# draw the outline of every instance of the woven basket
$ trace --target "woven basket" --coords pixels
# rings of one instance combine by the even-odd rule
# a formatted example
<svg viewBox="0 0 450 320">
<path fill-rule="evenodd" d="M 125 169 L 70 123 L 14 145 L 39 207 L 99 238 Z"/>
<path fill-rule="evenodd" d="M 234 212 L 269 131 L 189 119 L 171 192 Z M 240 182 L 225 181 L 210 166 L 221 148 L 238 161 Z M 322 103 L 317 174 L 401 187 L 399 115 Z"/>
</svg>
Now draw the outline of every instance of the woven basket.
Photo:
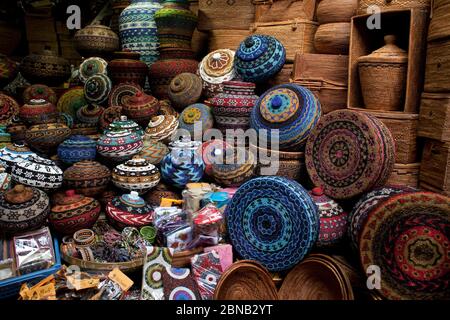
<svg viewBox="0 0 450 320">
<path fill-rule="evenodd" d="M 450 37 L 450 0 L 434 0 L 433 3 L 432 14 L 432 18 L 430 22 L 428 36 L 428 41 L 434 41 L 439 40 Z"/>
<path fill-rule="evenodd" d="M 450 92 L 450 81 L 448 81 L 450 72 L 450 42 L 447 38 L 443 40 L 434 41 L 428 43 L 427 50 L 424 91 L 432 93 L 443 93 Z"/>
<path fill-rule="evenodd" d="M 227 30 L 218 30 L 211 30 L 209 33 L 209 41 L 208 48 L 209 52 L 211 52 L 220 49 L 230 49 L 235 51 L 243 40 L 250 35 L 250 30 Z"/>
<path fill-rule="evenodd" d="M 414 8 L 421 9 L 429 11 L 431 4 L 430 6 L 432 0 L 389 0 L 391 1 L 385 0 L 359 0 L 359 3 L 357 13 L 362 14 L 372 13 L 367 10 L 370 6 L 374 5 L 380 7 L 381 11 L 385 11 L 403 9 L 409 9 Z"/>
<path fill-rule="evenodd" d="M 391 175 L 386 184 L 386 185 L 399 186 L 406 186 L 415 188 L 419 188 L 419 179 L 420 163 L 413 163 L 409 164 L 395 164 L 393 171 Z"/>
<path fill-rule="evenodd" d="M 257 34 L 269 35 L 274 37 L 282 43 L 286 50 L 286 59 L 293 61 L 296 53 L 314 53 L 314 35 L 317 29 L 318 23 L 312 21 L 301 19 L 292 20 L 279 22 L 259 23 L 252 24 L 251 32 Z"/>
<path fill-rule="evenodd" d="M 248 29 L 254 21 L 255 11 L 255 6 L 251 0 L 199 0 L 198 19 L 198 30 L 202 31 L 206 31 L 220 29 L 239 29 L 241 30 Z"/>
<path fill-rule="evenodd" d="M 339 23 L 329 23 L 321 25 L 318 28 L 314 38 L 314 46 L 317 53 L 329 54 L 342 55 L 347 55 L 349 50 L 350 34 L 350 28 L 351 24 L 348 22 L 341 22 Z"/>
<path fill-rule="evenodd" d="M 102 263 L 90 261 L 83 260 L 81 259 L 75 258 L 64 253 L 64 252 L 61 248 L 61 256 L 64 261 L 71 265 L 79 266 L 82 270 L 100 272 L 109 272 L 118 267 L 122 272 L 127 273 L 131 273 L 138 270 L 142 268 L 144 264 L 145 258 L 135 260 L 126 262 L 110 263 Z"/>
<path fill-rule="evenodd" d="M 256 6 L 255 11 L 255 22 L 270 22 L 287 20 L 299 18 L 309 20 L 314 20 L 315 10 L 316 4 L 316 0 L 253 0 L 253 2 Z"/>
<path fill-rule="evenodd" d="M 341 22 L 348 22 L 351 20 L 352 16 L 356 15 L 356 12 L 358 4 L 358 0 L 321 0 L 317 7 L 317 21 L 321 24 Z"/>
<path fill-rule="evenodd" d="M 286 277 L 278 293 L 281 300 L 354 300 L 353 290 L 349 279 L 342 267 L 331 258 L 320 254 L 311 254 L 308 258 L 295 267 Z"/>
<path fill-rule="evenodd" d="M 230 266 L 221 276 L 214 293 L 214 300 L 278 300 L 278 297 L 276 288 L 269 273 L 261 266 L 255 262 L 239 261 Z"/>
</svg>

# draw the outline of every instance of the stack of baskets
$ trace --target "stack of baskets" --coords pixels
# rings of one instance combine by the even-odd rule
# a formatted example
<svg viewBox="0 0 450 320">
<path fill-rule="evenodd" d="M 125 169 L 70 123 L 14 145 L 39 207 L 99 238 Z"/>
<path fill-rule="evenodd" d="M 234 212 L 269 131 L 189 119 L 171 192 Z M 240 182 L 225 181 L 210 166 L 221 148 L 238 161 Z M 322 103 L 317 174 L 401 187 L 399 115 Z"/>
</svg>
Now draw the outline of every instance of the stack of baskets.
<svg viewBox="0 0 450 320">
<path fill-rule="evenodd" d="M 429 29 L 428 38 L 428 44 L 426 64 L 424 93 L 422 95 L 419 123 L 418 136 L 426 138 L 422 159 L 420 175 L 420 186 L 425 189 L 450 194 L 450 83 L 448 79 L 450 72 L 450 0 L 434 0 L 432 10 L 433 14 Z"/>
<path fill-rule="evenodd" d="M 350 34 L 350 21 L 353 15 L 355 15 L 357 6 L 357 0 L 321 0 L 317 7 L 317 19 L 319 24 L 313 40 L 315 54 L 298 52 L 295 61 L 293 77 L 293 81 L 309 89 L 314 92 L 321 102 L 322 108 L 325 114 L 338 109 L 346 108 L 347 104 L 348 78 L 348 54 Z"/>
</svg>

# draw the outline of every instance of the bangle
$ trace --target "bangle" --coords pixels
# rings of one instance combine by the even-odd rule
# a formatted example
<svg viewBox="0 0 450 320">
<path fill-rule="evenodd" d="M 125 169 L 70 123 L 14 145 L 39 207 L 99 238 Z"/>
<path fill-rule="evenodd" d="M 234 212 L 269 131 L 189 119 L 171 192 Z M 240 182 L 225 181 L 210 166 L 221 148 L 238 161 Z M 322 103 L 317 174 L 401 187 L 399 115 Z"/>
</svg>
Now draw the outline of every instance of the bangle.
<svg viewBox="0 0 450 320">
<path fill-rule="evenodd" d="M 89 229 L 82 229 L 74 233 L 73 238 L 74 240 L 76 245 L 81 246 L 87 246 L 91 245 L 94 242 L 95 238 L 95 232 Z"/>
<path fill-rule="evenodd" d="M 78 249 L 77 249 L 80 254 L 82 258 L 82 260 L 87 261 L 93 261 L 95 260 L 92 249 L 89 247 L 78 247 Z"/>
<path fill-rule="evenodd" d="M 62 239 L 62 243 L 65 244 L 73 244 L 74 242 L 74 241 L 73 237 L 69 236 L 64 236 Z"/>
</svg>

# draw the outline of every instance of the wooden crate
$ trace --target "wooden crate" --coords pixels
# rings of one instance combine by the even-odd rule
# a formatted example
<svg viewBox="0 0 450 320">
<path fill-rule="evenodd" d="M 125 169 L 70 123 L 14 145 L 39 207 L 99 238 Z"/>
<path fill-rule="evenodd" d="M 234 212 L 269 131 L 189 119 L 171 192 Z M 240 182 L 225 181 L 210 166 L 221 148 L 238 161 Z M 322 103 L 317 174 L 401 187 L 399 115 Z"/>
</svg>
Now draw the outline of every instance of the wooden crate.
<svg viewBox="0 0 450 320">
<path fill-rule="evenodd" d="M 450 93 L 423 93 L 422 96 L 418 129 L 418 136 L 437 140 L 441 141 L 450 142 Z"/>
<path fill-rule="evenodd" d="M 235 30 L 219 29 L 217 30 L 212 30 L 209 32 L 208 47 L 209 52 L 211 52 L 220 49 L 230 49 L 236 51 L 241 42 L 245 40 L 246 37 L 250 35 L 250 29 L 242 30 Z"/>
<path fill-rule="evenodd" d="M 362 56 L 366 56 L 375 50 L 381 48 L 384 44 L 384 36 L 387 34 L 393 34 L 397 36 L 399 48 L 400 47 L 408 51 L 408 62 L 406 88 L 406 92 L 404 104 L 402 111 L 408 113 L 418 113 L 420 104 L 420 96 L 423 89 L 423 80 L 426 50 L 426 39 L 429 16 L 426 11 L 418 9 L 409 9 L 405 10 L 393 10 L 380 13 L 381 25 L 381 29 L 369 29 L 366 24 L 372 15 L 362 15 L 353 17 L 351 28 L 349 58 L 349 91 L 347 105 L 352 108 L 363 108 L 364 104 L 363 99 L 359 76 L 357 59 Z"/>
<path fill-rule="evenodd" d="M 240 30 L 249 29 L 251 24 L 254 22 L 255 10 L 255 6 L 251 0 L 241 0 L 237 1 L 221 0 L 199 0 L 198 17 L 198 30 L 202 31 L 206 31 L 220 29 L 235 29 Z"/>
<path fill-rule="evenodd" d="M 450 0 L 433 0 L 433 6 L 432 11 L 433 15 L 430 24 L 428 35 L 428 41 L 434 41 L 444 39 L 450 37 Z"/>
<path fill-rule="evenodd" d="M 400 112 L 382 112 L 365 109 L 351 108 L 350 109 L 369 114 L 381 120 L 388 128 L 391 132 L 394 138 L 396 147 L 396 152 L 395 163 L 404 164 L 415 163 L 418 159 L 417 131 L 419 115 L 417 114 L 411 114 Z"/>
<path fill-rule="evenodd" d="M 265 91 L 277 85 L 289 83 L 292 81 L 293 65 L 294 67 L 293 63 L 289 62 L 285 63 L 281 71 L 276 75 L 262 84 L 261 83 L 261 88 Z"/>
<path fill-rule="evenodd" d="M 386 185 L 399 186 L 406 186 L 415 188 L 419 188 L 419 181 L 420 163 L 413 163 L 411 164 L 395 164 L 393 171 L 386 184 Z"/>
<path fill-rule="evenodd" d="M 446 192 L 450 192 L 450 143 L 433 140 L 427 140 L 424 147 L 420 171 L 420 179 L 421 186 L 428 186 L 428 188 L 432 188 Z"/>
<path fill-rule="evenodd" d="M 358 11 L 357 9 L 358 14 L 366 14 L 367 10 L 370 6 L 375 5 L 382 11 L 386 11 L 402 9 L 409 9 L 413 8 L 429 12 L 431 5 L 432 0 L 359 0 L 358 7 Z M 441 1 L 443 0 L 436 0 Z"/>
<path fill-rule="evenodd" d="M 298 53 L 295 58 L 294 69 L 292 77 L 292 81 L 309 89 L 314 93 L 321 103 L 323 113 L 325 114 L 338 109 L 342 109 L 346 108 L 347 97 L 348 69 L 348 56 L 338 55 L 314 54 L 304 54 Z"/>
<path fill-rule="evenodd" d="M 271 1 L 263 0 L 252 0 L 255 5 L 255 22 L 272 22 L 293 19 L 299 18 L 297 19 L 315 20 L 316 4 L 317 0 L 299 0 L 295 1 L 289 0 L 275 0 Z"/>
<path fill-rule="evenodd" d="M 437 93 L 450 92 L 450 79 L 449 81 L 450 73 L 450 38 L 428 43 L 425 72 L 425 82 L 424 91 Z"/>
</svg>

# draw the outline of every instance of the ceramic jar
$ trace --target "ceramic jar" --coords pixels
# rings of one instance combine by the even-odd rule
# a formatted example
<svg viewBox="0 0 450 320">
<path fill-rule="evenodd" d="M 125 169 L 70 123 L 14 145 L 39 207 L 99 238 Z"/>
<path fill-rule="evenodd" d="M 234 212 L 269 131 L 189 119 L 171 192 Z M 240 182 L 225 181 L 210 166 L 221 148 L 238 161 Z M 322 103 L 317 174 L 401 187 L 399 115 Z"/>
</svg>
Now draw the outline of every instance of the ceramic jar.
<svg viewBox="0 0 450 320">
<path fill-rule="evenodd" d="M 195 60 L 193 52 L 189 49 L 175 48 L 166 48 L 161 50 L 161 58 L 149 67 L 149 82 L 151 89 L 153 95 L 160 100 L 165 99 L 169 99 L 168 92 L 170 83 L 174 77 L 182 73 L 188 72 L 189 73 L 196 73 L 198 66 L 198 61 Z"/>
<path fill-rule="evenodd" d="M 163 3 L 163 8 L 156 12 L 154 18 L 156 23 L 158 36 L 161 48 L 183 48 L 190 49 L 193 33 L 197 25 L 198 16 L 189 10 L 189 0 L 168 0 Z"/>
<path fill-rule="evenodd" d="M 25 136 L 25 140 L 27 144 L 39 151 L 46 153 L 57 147 L 61 142 L 68 138 L 71 134 L 71 129 L 64 124 L 60 123 L 48 123 L 42 124 L 34 125 L 27 129 Z"/>
<path fill-rule="evenodd" d="M 198 72 L 203 82 L 203 91 L 207 98 L 211 98 L 223 91 L 223 82 L 233 80 L 236 76 L 234 64 L 235 51 L 228 49 L 220 49 L 212 52 L 203 58 L 199 66 Z"/>
<path fill-rule="evenodd" d="M 14 80 L 18 72 L 18 64 L 3 54 L 0 54 L 0 88 L 2 88 Z"/>
<path fill-rule="evenodd" d="M 164 157 L 160 164 L 161 176 L 167 183 L 181 189 L 185 187 L 187 183 L 200 181 L 203 176 L 205 168 L 201 153 L 201 142 L 184 140 L 179 142 L 178 140 L 173 142 L 169 145 L 171 152 Z"/>
<path fill-rule="evenodd" d="M 0 93 L 0 125 L 7 125 L 11 122 L 13 118 L 19 114 L 19 106 L 15 99 L 12 98 L 7 95 Z"/>
<path fill-rule="evenodd" d="M 122 196 L 113 198 L 106 206 L 106 214 L 111 224 L 117 228 L 122 229 L 126 227 L 134 227 L 139 228 L 143 226 L 150 225 L 153 221 L 153 215 L 154 213 L 152 207 L 141 198 L 137 192 L 131 190 L 131 193 L 122 195 Z"/>
<path fill-rule="evenodd" d="M 67 164 L 72 164 L 80 161 L 87 160 L 94 160 L 96 156 L 96 143 L 91 139 L 85 136 L 81 135 L 72 135 L 71 137 L 59 145 L 57 150 L 58 158 L 62 161 Z"/>
<path fill-rule="evenodd" d="M 123 164 L 120 164 L 113 169 L 112 174 L 112 181 L 115 186 L 121 189 L 138 192 L 140 195 L 147 192 L 158 184 L 160 180 L 160 174 L 158 169 L 152 164 L 151 164 L 144 159 L 135 156 L 133 159 L 127 161 Z"/>
<path fill-rule="evenodd" d="M 260 83 L 265 81 L 277 74 L 281 70 L 284 65 L 286 57 L 286 52 L 284 47 L 275 37 L 264 35 L 251 35 L 244 40 L 239 46 L 235 56 L 235 64 L 236 72 L 241 76 L 244 81 Z"/>
<path fill-rule="evenodd" d="M 85 99 L 90 103 L 101 104 L 107 100 L 112 88 L 112 83 L 108 76 L 101 74 L 97 74 L 92 76 L 85 82 L 84 89 Z"/>
<path fill-rule="evenodd" d="M 52 103 L 42 99 L 36 100 L 38 99 L 33 99 L 28 103 L 24 104 L 20 109 L 19 115 L 22 120 L 31 125 L 44 123 L 55 122 L 58 116 L 57 117 L 56 107 Z"/>
<path fill-rule="evenodd" d="M 216 123 L 216 127 L 225 133 L 226 129 L 241 129 L 245 131 L 249 128 L 250 114 L 258 99 L 258 96 L 254 94 L 255 86 L 253 83 L 234 81 L 228 81 L 223 83 L 224 86 L 223 93 L 220 93 L 213 98 L 208 100 L 210 106 Z"/>
<path fill-rule="evenodd" d="M 47 86 L 42 84 L 33 84 L 35 85 L 28 86 L 24 91 L 22 95 L 23 101 L 26 104 L 31 102 L 31 100 L 38 100 L 42 99 L 53 104 L 54 105 L 56 105 L 58 101 L 58 98 L 54 90 Z"/>
<path fill-rule="evenodd" d="M 81 87 L 77 87 L 68 90 L 64 93 L 63 93 L 58 101 L 57 106 L 58 111 L 69 115 L 73 118 L 77 117 L 76 116 L 76 112 L 82 107 L 88 104 L 87 100 L 85 98 L 84 93 L 84 89 Z"/>
<path fill-rule="evenodd" d="M 190 133 L 191 137 L 195 137 L 195 126 L 197 122 L 201 122 L 199 127 L 201 130 L 200 134 L 202 134 L 213 127 L 214 119 L 210 107 L 204 104 L 198 103 L 190 106 L 184 109 L 180 116 L 179 122 L 180 122 L 179 128 L 186 130 Z"/>
<path fill-rule="evenodd" d="M 106 57 L 110 57 L 111 54 L 119 49 L 119 38 L 117 34 L 108 27 L 100 24 L 99 22 L 95 22 L 76 32 L 76 33 L 73 39 L 74 43 L 74 47 L 78 53 L 82 56 L 87 57 L 95 56 Z"/>
<path fill-rule="evenodd" d="M 37 156 L 31 156 L 26 160 L 22 161 L 15 164 L 12 169 L 12 177 L 14 181 L 21 184 L 39 188 L 45 190 L 57 189 L 62 186 L 63 178 L 63 172 L 53 161 Z"/>
<path fill-rule="evenodd" d="M 106 158 L 111 159 L 114 161 L 121 162 L 127 160 L 131 158 L 142 150 L 143 146 L 143 141 L 141 136 L 128 130 L 122 130 L 118 131 L 109 131 L 102 135 L 97 142 L 97 153 Z"/>
<path fill-rule="evenodd" d="M 161 182 L 156 187 L 146 194 L 144 198 L 146 202 L 154 207 L 159 207 L 161 202 L 161 199 L 164 198 L 170 199 L 181 200 L 179 193 L 172 189 L 167 185 Z"/>
<path fill-rule="evenodd" d="M 51 209 L 49 216 L 49 222 L 56 232 L 62 235 L 72 235 L 79 230 L 84 229 L 90 229 L 96 222 L 100 214 L 101 207 L 100 202 L 93 198 L 82 195 L 76 194 L 74 190 L 67 190 L 64 196 L 59 199 Z"/>
<path fill-rule="evenodd" d="M 202 94 L 202 82 L 200 78 L 196 75 L 191 73 L 183 73 L 176 76 L 171 82 L 169 86 L 169 93 L 168 91 L 169 98 L 173 105 L 180 110 L 187 106 L 198 102 Z"/>
<path fill-rule="evenodd" d="M 69 188 L 74 190 L 78 193 L 88 196 L 96 196 L 105 191 L 111 178 L 111 171 L 105 166 L 95 161 L 81 161 L 74 164 L 66 170 L 64 171 L 63 178 L 64 185 Z"/>
<path fill-rule="evenodd" d="M 120 119 L 111 123 L 108 128 L 108 131 L 121 131 L 126 130 L 136 134 L 140 136 L 144 136 L 144 130 L 135 122 L 131 120 L 130 120 L 125 116 L 121 116 Z"/>
<path fill-rule="evenodd" d="M 123 10 L 119 18 L 119 32 L 122 46 L 122 50 L 127 50 L 140 53 L 140 59 L 149 66 L 153 63 L 158 60 L 159 54 L 159 43 L 156 25 L 154 19 L 154 13 L 162 7 L 158 0 L 132 0 L 130 5 Z"/>
<path fill-rule="evenodd" d="M 300 146 L 304 145 L 310 133 L 318 123 L 321 116 L 321 104 L 311 91 L 301 86 L 294 84 L 283 84 L 272 88 L 267 91 L 260 97 L 252 111 L 250 119 L 250 127 L 258 131 L 261 129 L 267 130 L 267 141 L 264 143 L 270 143 L 273 132 L 272 130 L 279 130 L 279 146 L 281 150 L 292 151 L 299 151 Z"/>
<path fill-rule="evenodd" d="M 241 148 L 233 148 L 234 152 L 226 155 L 222 163 L 212 163 L 211 175 L 218 184 L 225 187 L 238 187 L 248 180 L 254 175 L 256 167 L 256 162 L 252 152 L 249 152 L 240 147 Z"/>
<path fill-rule="evenodd" d="M 370 55 L 359 57 L 357 61 L 358 62 L 359 74 L 363 99 L 366 108 L 371 109 L 387 111 L 402 111 L 406 89 L 406 83 L 408 63 L 408 55 L 406 51 L 400 48 L 395 43 L 397 38 L 393 35 L 388 35 L 384 37 L 385 42 L 385 46 L 371 53 Z"/>
<path fill-rule="evenodd" d="M 146 139 L 144 138 L 143 144 L 143 148 L 141 151 L 137 156 L 144 159 L 149 163 L 154 165 L 158 165 L 162 160 L 169 152 L 169 150 L 167 146 L 163 143 L 162 142 L 150 139 Z"/>
<path fill-rule="evenodd" d="M 19 117 L 18 118 L 17 116 L 12 118 L 11 122 L 7 125 L 6 130 L 9 133 L 11 137 L 11 142 L 14 143 L 22 144 L 25 140 L 25 131 L 27 130 L 27 126 L 21 121 Z"/>
<path fill-rule="evenodd" d="M 69 62 L 65 59 L 56 55 L 56 54 L 47 47 L 44 50 L 37 54 L 31 54 L 23 59 L 20 65 L 20 72 L 25 79 L 32 83 L 43 83 L 50 86 L 60 86 L 64 81 L 68 80 L 71 74 L 70 66 Z"/>
<path fill-rule="evenodd" d="M 12 178 L 10 174 L 6 172 L 6 171 L 5 167 L 0 164 L 0 193 L 3 193 L 9 190 L 11 186 Z"/>
<path fill-rule="evenodd" d="M 84 83 L 91 77 L 97 74 L 101 74 L 108 75 L 107 70 L 108 65 L 107 61 L 99 57 L 91 57 L 86 59 L 80 64 L 78 76 L 82 83 Z"/>
<path fill-rule="evenodd" d="M 123 99 L 123 107 L 122 112 L 129 118 L 135 121 L 139 124 L 144 127 L 148 124 L 149 120 L 158 113 L 160 105 L 158 100 L 152 96 L 148 95 L 141 91 L 138 91 L 135 95 L 131 96 L 125 96 Z"/>
<path fill-rule="evenodd" d="M 14 143 L 14 144 L 7 146 L 3 147 L 0 151 L 0 162 L 5 168 L 7 172 L 11 172 L 12 168 L 16 163 L 21 162 L 27 160 L 30 156 L 34 156 L 36 154 L 31 151 L 28 147 L 22 144 L 18 144 Z"/>
<path fill-rule="evenodd" d="M 334 245 L 340 242 L 347 232 L 348 224 L 348 215 L 338 203 L 325 195 L 322 188 L 316 187 L 309 193 L 319 209 L 320 221 L 320 226 L 319 237 L 316 243 L 317 247 L 324 247 Z"/>
<path fill-rule="evenodd" d="M 148 72 L 148 67 L 146 63 L 140 60 L 140 54 L 136 52 L 127 51 L 123 51 L 114 53 L 115 59 L 110 61 L 108 67 L 108 73 L 111 79 L 115 85 L 122 83 L 133 83 L 138 85 L 144 88 Z"/>
<path fill-rule="evenodd" d="M 50 210 L 49 198 L 44 192 L 38 189 L 21 185 L 16 185 L 13 189 L 4 193 L 0 193 L 0 233 L 11 235 L 36 229 L 40 227 L 46 222 L 48 214 Z"/>
<path fill-rule="evenodd" d="M 102 107 L 97 105 L 89 104 L 84 106 L 77 110 L 76 115 L 77 120 L 81 123 L 88 124 L 96 127 L 105 109 Z"/>
<path fill-rule="evenodd" d="M 156 140 L 165 143 L 169 143 L 172 139 L 179 125 L 178 119 L 174 116 L 168 115 L 158 115 L 160 116 L 153 117 L 149 123 L 145 131 L 144 139 Z"/>
</svg>

